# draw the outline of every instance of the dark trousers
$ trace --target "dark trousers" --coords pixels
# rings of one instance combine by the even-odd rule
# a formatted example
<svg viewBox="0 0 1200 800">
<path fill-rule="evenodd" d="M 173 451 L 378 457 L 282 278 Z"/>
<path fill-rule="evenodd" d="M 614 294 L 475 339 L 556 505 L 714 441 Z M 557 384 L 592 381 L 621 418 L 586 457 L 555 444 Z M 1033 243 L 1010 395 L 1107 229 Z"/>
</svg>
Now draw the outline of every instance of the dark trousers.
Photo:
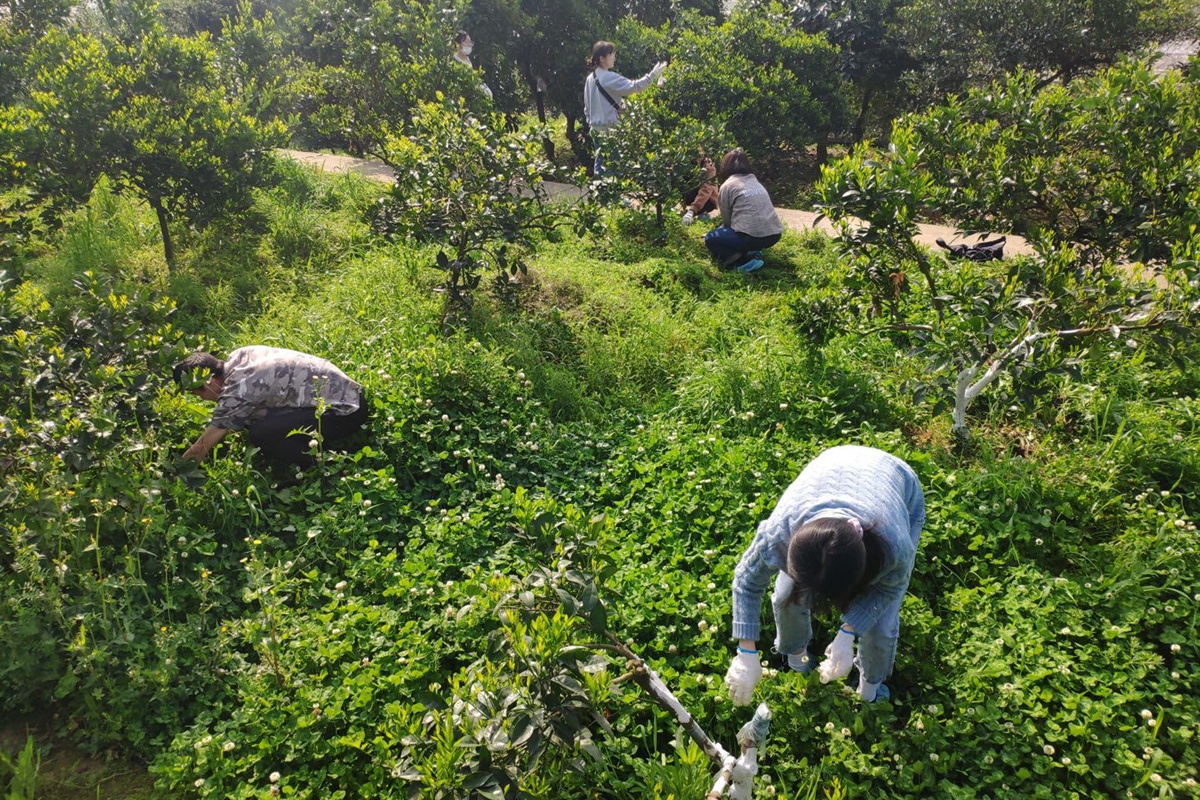
<svg viewBox="0 0 1200 800">
<path fill-rule="evenodd" d="M 318 426 L 315 407 L 273 410 L 246 430 L 249 440 L 267 457 L 273 460 L 305 467 L 311 466 L 316 462 L 309 452 L 309 440 L 315 437 Z M 323 447 L 328 448 L 357 431 L 367 419 L 368 411 L 366 399 L 360 397 L 359 408 L 348 415 L 337 415 L 327 411 L 320 419 L 319 425 L 323 440 Z M 305 432 L 288 435 L 293 431 L 300 429 Z"/>
<path fill-rule="evenodd" d="M 721 225 L 704 236 L 705 244 L 713 258 L 724 267 L 737 267 L 748 260 L 748 253 L 767 249 L 777 243 L 782 238 L 780 234 L 764 237 L 753 237 Z"/>
</svg>

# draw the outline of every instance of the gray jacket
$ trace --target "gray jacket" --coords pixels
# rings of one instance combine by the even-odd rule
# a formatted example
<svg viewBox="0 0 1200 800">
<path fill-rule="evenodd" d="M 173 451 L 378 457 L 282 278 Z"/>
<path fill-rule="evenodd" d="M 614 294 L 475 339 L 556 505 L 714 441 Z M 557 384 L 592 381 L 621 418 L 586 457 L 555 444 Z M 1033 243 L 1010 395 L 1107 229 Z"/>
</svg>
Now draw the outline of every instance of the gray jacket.
<svg viewBox="0 0 1200 800">
<path fill-rule="evenodd" d="M 583 96 L 585 115 L 592 130 L 603 131 L 615 125 L 619 119 L 618 111 L 600 92 L 597 84 L 603 88 L 613 100 L 622 106 L 624 97 L 643 90 L 649 86 L 653 78 L 651 72 L 633 82 L 613 71 L 598 66 L 586 79 Z"/>
<path fill-rule="evenodd" d="M 729 176 L 719 188 L 718 203 L 722 217 L 722 225 L 745 235 L 762 238 L 782 234 L 783 227 L 766 190 L 753 174 Z"/>
</svg>

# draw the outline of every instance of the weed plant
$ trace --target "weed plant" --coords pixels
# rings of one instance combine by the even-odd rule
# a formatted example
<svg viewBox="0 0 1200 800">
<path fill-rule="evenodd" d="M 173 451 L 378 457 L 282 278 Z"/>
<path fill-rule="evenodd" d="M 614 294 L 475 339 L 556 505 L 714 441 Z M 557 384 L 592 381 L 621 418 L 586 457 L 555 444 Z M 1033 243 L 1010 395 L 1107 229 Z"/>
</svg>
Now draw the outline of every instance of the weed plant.
<svg viewBox="0 0 1200 800">
<path fill-rule="evenodd" d="M 922 366 L 906 356 L 903 336 L 859 335 L 837 300 L 850 291 L 828 243 L 788 233 L 759 278 L 719 272 L 705 259 L 697 231 L 670 224 L 663 244 L 647 244 L 635 216 L 615 214 L 605 234 L 579 243 L 543 242 L 512 303 L 480 298 L 460 331 L 444 336 L 428 252 L 359 238 L 370 193 L 360 184 L 284 168 L 249 228 L 192 240 L 180 264 L 228 266 L 226 290 L 196 279 L 187 309 L 173 310 L 161 279 L 126 268 L 155 243 L 110 213 L 74 220 L 95 240 L 85 248 L 65 238 L 24 283 L 6 281 L 0 294 L 0 563 L 0 711 L 53 708 L 75 738 L 148 758 L 162 793 L 174 797 L 680 797 L 704 789 L 708 765 L 607 657 L 602 631 L 611 631 L 643 654 L 714 737 L 730 744 L 747 715 L 730 705 L 724 685 L 733 569 L 758 524 L 807 461 L 835 443 L 881 446 L 911 462 L 925 486 L 929 517 L 906 606 L 891 701 L 864 706 L 838 686 L 770 669 L 757 694 L 776 711 L 757 797 L 1186 797 L 1196 793 L 1200 575 L 1197 534 L 1200 423 L 1193 344 L 1170 356 L 1145 345 L 1136 358 L 1082 357 L 1076 376 L 1045 375 L 1034 407 L 1012 407 L 1001 390 L 972 410 L 977 435 L 969 452 L 953 448 L 948 425 L 906 388 Z M 310 473 L 272 469 L 235 436 L 200 470 L 176 460 L 209 411 L 168 384 L 171 359 L 201 344 L 221 352 L 254 341 L 328 356 L 366 386 L 373 412 L 361 451 L 324 454 Z M 72 285 L 62 280 L 86 249 L 107 266 Z M 822 651 L 836 624 L 818 616 L 813 650 Z"/>
</svg>

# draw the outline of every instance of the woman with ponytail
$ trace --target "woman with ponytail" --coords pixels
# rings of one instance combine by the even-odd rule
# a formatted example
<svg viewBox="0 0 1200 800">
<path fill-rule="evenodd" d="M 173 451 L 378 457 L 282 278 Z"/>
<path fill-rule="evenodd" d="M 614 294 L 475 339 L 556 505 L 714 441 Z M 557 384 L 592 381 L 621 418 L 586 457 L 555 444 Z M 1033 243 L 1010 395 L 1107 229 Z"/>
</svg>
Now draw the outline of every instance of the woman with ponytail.
<svg viewBox="0 0 1200 800">
<path fill-rule="evenodd" d="M 761 602 L 772 576 L 776 577 L 772 599 L 776 626 L 775 651 L 786 656 L 791 669 L 808 674 L 815 664 L 807 649 L 811 636 L 811 609 L 815 603 L 829 603 L 840 612 L 841 624 L 818 670 L 822 683 L 845 678 L 856 665 L 859 672 L 858 692 L 867 703 L 891 695 L 883 682 L 892 671 L 899 631 L 899 610 L 908 585 L 925 516 L 923 491 L 914 472 L 904 461 L 883 451 L 858 445 L 829 448 L 810 463 L 784 493 L 770 517 L 761 524 L 735 571 L 733 586 L 733 638 L 738 639 L 738 651 L 725 678 L 734 704 L 747 705 L 762 673 L 759 648 Z"/>
</svg>

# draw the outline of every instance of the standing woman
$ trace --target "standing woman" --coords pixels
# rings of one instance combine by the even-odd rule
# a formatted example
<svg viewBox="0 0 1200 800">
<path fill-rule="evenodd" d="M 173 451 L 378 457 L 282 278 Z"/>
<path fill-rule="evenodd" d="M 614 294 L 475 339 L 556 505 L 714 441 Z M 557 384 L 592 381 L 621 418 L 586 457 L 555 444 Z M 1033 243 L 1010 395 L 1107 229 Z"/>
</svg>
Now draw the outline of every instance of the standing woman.
<svg viewBox="0 0 1200 800">
<path fill-rule="evenodd" d="M 845 678 L 855 664 L 859 671 L 858 693 L 868 703 L 891 694 L 883 683 L 893 668 L 899 629 L 899 611 L 909 583 L 925 515 L 923 491 L 914 472 L 903 460 L 877 449 L 850 445 L 831 448 L 810 462 L 784 493 L 770 517 L 762 523 L 736 569 L 733 584 L 733 637 L 739 640 L 738 651 L 725 677 L 734 704 L 747 705 L 762 672 L 758 648 L 761 602 L 771 577 L 776 576 L 772 602 L 776 626 L 775 651 L 787 655 L 791 669 L 807 674 L 814 666 L 806 648 L 811 638 L 811 609 L 814 601 L 828 601 L 840 611 L 842 624 L 818 670 L 822 683 Z"/>
<path fill-rule="evenodd" d="M 667 63 L 658 61 L 649 73 L 634 81 L 629 80 L 613 70 L 616 59 L 615 45 L 610 42 L 598 41 L 593 45 L 590 63 L 592 71 L 586 79 L 583 96 L 585 115 L 591 130 L 596 134 L 601 135 L 617 124 L 623 104 L 623 98 L 643 90 L 660 77 Z M 604 172 L 600 149 L 597 142 L 594 169 L 594 175 L 598 177 Z"/>
<path fill-rule="evenodd" d="M 475 70 L 470 57 L 473 51 L 474 42 L 468 32 L 460 30 L 456 35 L 454 41 L 455 47 L 455 51 L 453 55 L 454 60 L 470 69 Z M 489 99 L 493 99 L 493 93 L 489 86 L 481 80 L 479 86 Z"/>
<path fill-rule="evenodd" d="M 747 157 L 741 149 L 733 149 L 723 157 L 718 174 L 721 183 L 718 198 L 722 224 L 705 235 L 704 241 L 712 257 L 722 266 L 734 268 L 743 273 L 749 273 L 763 267 L 762 251 L 776 244 L 782 236 L 783 227 L 766 190 L 757 179 Z"/>
</svg>

